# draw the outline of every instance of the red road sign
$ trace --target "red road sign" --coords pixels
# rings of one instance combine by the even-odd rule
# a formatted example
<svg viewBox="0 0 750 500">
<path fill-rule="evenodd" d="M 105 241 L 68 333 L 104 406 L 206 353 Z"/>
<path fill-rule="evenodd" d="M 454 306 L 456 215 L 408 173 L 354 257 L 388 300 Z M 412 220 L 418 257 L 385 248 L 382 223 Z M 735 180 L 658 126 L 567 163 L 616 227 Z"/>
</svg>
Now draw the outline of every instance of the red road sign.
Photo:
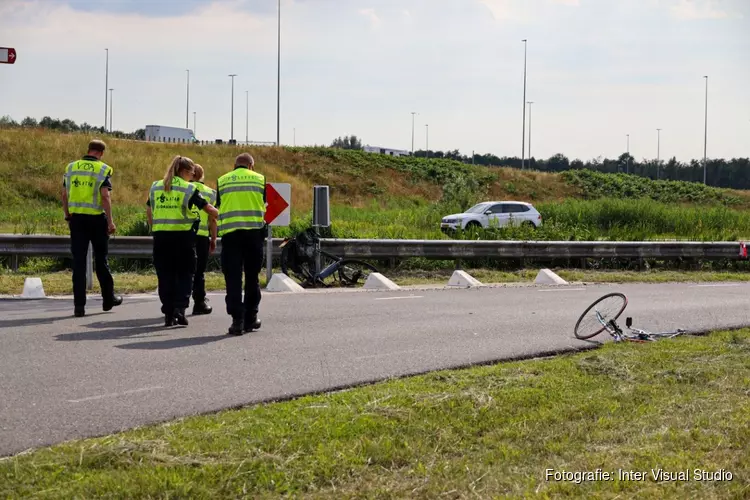
<svg viewBox="0 0 750 500">
<path fill-rule="evenodd" d="M 272 223 L 286 208 L 290 206 L 288 201 L 276 190 L 272 184 L 266 184 L 266 199 L 267 205 L 264 219 L 267 224 Z"/>
<path fill-rule="evenodd" d="M 16 59 L 16 52 L 14 48 L 8 48 L 0 47 L 0 63 L 9 64 L 14 64 Z"/>
</svg>

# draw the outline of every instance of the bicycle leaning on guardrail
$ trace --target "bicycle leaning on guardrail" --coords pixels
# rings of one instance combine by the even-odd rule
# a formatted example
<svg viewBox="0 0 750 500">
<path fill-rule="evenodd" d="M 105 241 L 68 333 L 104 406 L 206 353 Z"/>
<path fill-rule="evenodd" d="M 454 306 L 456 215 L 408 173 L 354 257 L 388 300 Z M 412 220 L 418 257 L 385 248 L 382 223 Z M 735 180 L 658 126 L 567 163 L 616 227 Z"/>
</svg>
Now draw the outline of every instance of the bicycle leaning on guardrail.
<svg viewBox="0 0 750 500">
<path fill-rule="evenodd" d="M 575 325 L 574 334 L 578 339 L 585 340 L 592 338 L 605 330 L 612 336 L 615 342 L 627 341 L 636 342 L 648 342 L 663 338 L 672 338 L 686 332 L 682 328 L 669 332 L 662 332 L 656 333 L 632 327 L 632 317 L 626 317 L 626 326 L 630 332 L 625 333 L 615 320 L 622 314 L 628 303 L 627 297 L 620 292 L 605 294 L 589 306 L 580 317 Z"/>
<path fill-rule="evenodd" d="M 313 228 L 309 228 L 293 237 L 284 239 L 280 245 L 281 251 L 281 269 L 284 274 L 297 279 L 302 287 L 333 287 L 338 280 L 340 286 L 353 287 L 360 283 L 364 283 L 372 272 L 378 272 L 374 266 L 360 260 L 341 258 L 320 249 L 320 239 Z M 316 262 L 319 258 L 321 271 L 316 273 Z"/>
</svg>

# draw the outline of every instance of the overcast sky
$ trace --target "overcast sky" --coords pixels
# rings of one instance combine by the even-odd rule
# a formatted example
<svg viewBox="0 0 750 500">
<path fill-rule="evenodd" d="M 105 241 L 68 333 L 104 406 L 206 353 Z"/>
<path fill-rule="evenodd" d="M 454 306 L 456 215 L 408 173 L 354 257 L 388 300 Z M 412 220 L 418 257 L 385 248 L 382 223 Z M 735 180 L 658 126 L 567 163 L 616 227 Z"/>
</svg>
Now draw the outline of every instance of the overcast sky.
<svg viewBox="0 0 750 500">
<path fill-rule="evenodd" d="M 573 158 L 614 157 L 625 151 L 630 133 L 630 151 L 637 159 L 657 157 L 657 128 L 661 128 L 661 156 L 685 160 L 703 157 L 705 79 L 708 74 L 708 157 L 750 157 L 750 0 L 282 0 L 281 109 L 281 143 L 298 145 L 328 144 L 337 136 L 356 133 L 365 144 L 412 150 L 412 110 L 418 113 L 415 120 L 415 149 L 424 149 L 429 124 L 429 148 L 520 157 L 522 137 L 524 38 L 528 39 L 527 101 L 534 101 L 525 123 L 532 126 L 531 155 L 545 158 L 559 152 Z M 0 46 L 17 48 L 17 64 L 0 66 L 0 114 L 15 118 L 53 116 L 102 126 L 105 106 L 105 48 L 109 48 L 109 86 L 113 88 L 113 128 L 130 132 L 149 124 L 186 126 L 186 69 L 190 70 L 190 129 L 197 111 L 196 133 L 199 139 L 231 138 L 231 73 L 235 73 L 234 138 L 245 140 L 246 95 L 249 91 L 249 140 L 276 141 L 276 0 L 0 0 Z"/>
</svg>

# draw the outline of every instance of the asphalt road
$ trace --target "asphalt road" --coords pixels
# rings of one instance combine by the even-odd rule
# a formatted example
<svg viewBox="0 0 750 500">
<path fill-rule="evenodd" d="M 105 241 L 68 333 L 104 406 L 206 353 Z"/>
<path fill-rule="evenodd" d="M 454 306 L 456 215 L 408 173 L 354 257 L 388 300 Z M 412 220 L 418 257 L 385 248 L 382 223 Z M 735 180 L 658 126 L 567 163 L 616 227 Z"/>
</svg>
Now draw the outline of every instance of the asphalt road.
<svg viewBox="0 0 750 500">
<path fill-rule="evenodd" d="M 748 298 L 750 284 L 717 284 L 610 285 L 551 287 L 508 287 L 462 290 L 424 290 L 287 294 L 265 294 L 261 307 L 262 330 L 238 338 L 225 335 L 230 320 L 224 313 L 223 295 L 211 295 L 215 311 L 211 316 L 189 317 L 189 327 L 164 329 L 156 296 L 128 296 L 122 306 L 103 314 L 100 300 L 90 299 L 86 318 L 73 318 L 71 300 L 0 300 L 0 456 L 76 438 L 102 435 L 137 426 L 255 402 L 338 388 L 385 378 L 490 361 L 537 355 L 595 345 L 572 337 L 575 320 L 594 299 L 612 290 L 627 293 L 630 302 L 622 318 L 633 316 L 635 326 L 654 330 L 680 328 L 695 331 L 749 325 Z"/>
</svg>

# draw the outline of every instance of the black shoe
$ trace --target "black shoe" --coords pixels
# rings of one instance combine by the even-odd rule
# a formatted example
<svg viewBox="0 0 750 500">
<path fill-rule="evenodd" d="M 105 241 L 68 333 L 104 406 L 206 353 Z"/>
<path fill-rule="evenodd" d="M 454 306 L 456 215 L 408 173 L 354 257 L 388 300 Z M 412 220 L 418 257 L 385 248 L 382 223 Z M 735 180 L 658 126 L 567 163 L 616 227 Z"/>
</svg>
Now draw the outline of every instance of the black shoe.
<svg viewBox="0 0 750 500">
<path fill-rule="evenodd" d="M 205 300 L 200 302 L 195 302 L 192 313 L 194 315 L 209 315 L 212 311 L 212 307 L 206 304 L 209 301 Z"/>
<path fill-rule="evenodd" d="M 177 325 L 188 326 L 188 321 L 184 314 L 184 309 L 175 309 L 174 313 L 174 317 Z"/>
<path fill-rule="evenodd" d="M 85 315 L 85 309 L 83 308 L 75 308 L 74 311 L 74 316 L 77 317 L 84 317 Z"/>
<path fill-rule="evenodd" d="M 232 325 L 230 327 L 228 331 L 228 335 L 238 335 L 236 336 L 242 335 L 243 331 L 243 323 L 242 319 L 233 319 Z"/>
<path fill-rule="evenodd" d="M 254 316 L 244 323 L 244 327 L 243 331 L 247 333 L 247 332 L 251 332 L 254 330 L 259 330 L 261 326 L 261 322 L 258 318 Z"/>
<path fill-rule="evenodd" d="M 118 306 L 122 304 L 123 300 L 122 296 L 116 296 L 109 300 L 105 300 L 103 303 L 103 310 L 106 311 L 110 311 L 113 307 Z"/>
<path fill-rule="evenodd" d="M 166 315 L 165 316 L 165 327 L 170 327 L 176 325 L 175 319 L 174 319 L 173 315 L 169 314 L 168 314 Z"/>
</svg>

